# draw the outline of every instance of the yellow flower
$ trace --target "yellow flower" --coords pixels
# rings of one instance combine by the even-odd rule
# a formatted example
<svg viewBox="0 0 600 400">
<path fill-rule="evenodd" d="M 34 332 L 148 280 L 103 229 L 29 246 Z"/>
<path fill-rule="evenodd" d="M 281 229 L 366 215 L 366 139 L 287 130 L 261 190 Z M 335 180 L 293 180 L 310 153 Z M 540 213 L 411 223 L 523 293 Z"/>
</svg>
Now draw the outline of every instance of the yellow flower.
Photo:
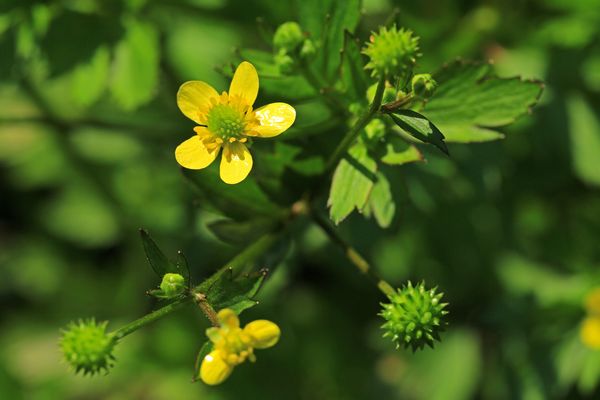
<svg viewBox="0 0 600 400">
<path fill-rule="evenodd" d="M 588 347 L 592 349 L 599 350 L 600 348 L 600 317 L 596 316 L 591 316 L 584 319 L 580 331 L 580 337 L 583 343 Z"/>
<path fill-rule="evenodd" d="M 216 385 L 222 383 L 231 373 L 234 367 L 242 363 L 247 359 L 254 363 L 255 359 L 254 349 L 263 349 L 274 346 L 280 338 L 280 328 L 274 323 L 267 320 L 256 320 L 247 324 L 242 330 L 237 316 L 232 309 L 223 309 L 216 314 L 221 327 L 208 328 L 206 332 L 208 338 L 214 343 L 214 349 L 204 357 L 200 369 L 200 377 L 207 385 Z"/>
<path fill-rule="evenodd" d="M 177 94 L 177 104 L 184 115 L 198 124 L 194 129 L 196 135 L 180 144 L 175 151 L 176 160 L 182 166 L 189 169 L 202 169 L 210 165 L 216 158 L 221 148 L 224 148 L 220 166 L 220 177 L 225 183 L 236 184 L 244 180 L 251 170 L 253 163 L 252 157 L 246 145 L 249 139 L 253 137 L 267 138 L 277 136 L 289 128 L 295 120 L 296 113 L 293 107 L 285 103 L 271 103 L 254 110 L 253 105 L 258 93 L 259 84 L 258 75 L 253 65 L 244 61 L 237 67 L 229 88 L 229 92 L 218 93 L 213 87 L 203 81 L 188 81 L 181 86 Z"/>
</svg>

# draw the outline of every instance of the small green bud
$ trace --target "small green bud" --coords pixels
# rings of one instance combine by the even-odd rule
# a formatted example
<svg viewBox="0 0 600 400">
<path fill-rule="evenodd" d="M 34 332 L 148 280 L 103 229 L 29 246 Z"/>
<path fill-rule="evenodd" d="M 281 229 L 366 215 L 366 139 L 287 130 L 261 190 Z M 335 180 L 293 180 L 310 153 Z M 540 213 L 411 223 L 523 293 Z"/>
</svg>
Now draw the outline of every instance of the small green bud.
<svg viewBox="0 0 600 400">
<path fill-rule="evenodd" d="M 287 75 L 293 72 L 295 65 L 294 59 L 288 55 L 285 51 L 281 50 L 275 55 L 274 60 L 281 74 Z"/>
<path fill-rule="evenodd" d="M 175 273 L 166 273 L 163 277 L 160 288 L 163 293 L 163 295 L 169 298 L 174 297 L 182 293 L 185 289 L 185 280 L 183 276 L 179 274 Z"/>
<path fill-rule="evenodd" d="M 107 322 L 96 323 L 94 319 L 90 319 L 86 321 L 81 320 L 76 323 L 72 322 L 67 326 L 67 329 L 62 331 L 62 336 L 60 340 L 60 346 L 65 360 L 74 368 L 76 373 L 82 371 L 84 375 L 90 374 L 93 375 L 101 371 L 107 372 L 113 365 L 114 357 L 112 354 L 116 341 L 112 335 L 106 333 Z"/>
<path fill-rule="evenodd" d="M 431 97 L 434 93 L 437 87 L 437 83 L 430 74 L 418 74 L 413 76 L 412 81 L 412 90 L 415 95 L 423 99 L 427 99 Z"/>
<path fill-rule="evenodd" d="M 303 58 L 308 58 L 312 56 L 316 53 L 316 49 L 315 45 L 313 41 L 309 39 L 304 40 L 304 41 L 300 51 L 300 56 Z"/>
<path fill-rule="evenodd" d="M 378 33 L 373 32 L 370 38 L 370 42 L 363 48 L 362 52 L 369 57 L 370 61 L 364 68 L 372 70 L 372 76 L 395 76 L 401 78 L 405 78 L 416 62 L 416 59 L 420 56 L 418 43 L 419 38 L 413 35 L 412 31 L 403 28 L 399 29 L 394 25 L 389 29 L 386 27 L 381 27 Z"/>
<path fill-rule="evenodd" d="M 426 291 L 423 281 L 414 287 L 409 280 L 406 286 L 389 296 L 390 303 L 382 303 L 383 309 L 380 314 L 386 321 L 382 326 L 385 332 L 383 337 L 391 337 L 397 348 L 404 346 L 405 348 L 412 347 L 413 351 L 421 349 L 426 345 L 433 347 L 435 340 L 440 341 L 439 334 L 443 331 L 446 323 L 441 320 L 449 313 L 445 309 L 448 303 L 440 303 L 443 293 L 437 293 L 435 288 Z"/>
<path fill-rule="evenodd" d="M 273 42 L 274 46 L 276 50 L 283 50 L 286 52 L 292 52 L 298 48 L 304 39 L 304 35 L 301 28 L 299 24 L 295 22 L 285 22 L 278 27 L 274 35 Z"/>
</svg>

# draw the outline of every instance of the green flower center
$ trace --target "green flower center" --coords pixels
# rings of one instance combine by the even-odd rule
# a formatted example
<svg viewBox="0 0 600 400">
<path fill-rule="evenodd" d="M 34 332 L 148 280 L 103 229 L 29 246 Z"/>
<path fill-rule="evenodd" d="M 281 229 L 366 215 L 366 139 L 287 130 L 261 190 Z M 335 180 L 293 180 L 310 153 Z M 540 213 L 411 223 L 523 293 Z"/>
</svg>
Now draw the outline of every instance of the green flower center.
<svg viewBox="0 0 600 400">
<path fill-rule="evenodd" d="M 213 134 L 218 136 L 225 140 L 232 138 L 237 138 L 241 137 L 244 131 L 245 124 L 244 123 L 244 116 L 239 111 L 228 105 L 224 104 L 218 104 L 213 106 L 208 113 L 207 120 L 208 128 Z"/>
</svg>

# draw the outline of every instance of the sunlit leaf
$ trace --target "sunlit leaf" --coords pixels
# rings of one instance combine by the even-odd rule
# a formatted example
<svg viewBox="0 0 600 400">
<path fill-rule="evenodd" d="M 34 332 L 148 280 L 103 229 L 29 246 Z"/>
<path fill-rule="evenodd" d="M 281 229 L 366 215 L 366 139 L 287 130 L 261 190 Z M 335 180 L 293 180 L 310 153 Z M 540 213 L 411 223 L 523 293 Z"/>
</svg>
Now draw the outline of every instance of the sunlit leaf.
<svg viewBox="0 0 600 400">
<path fill-rule="evenodd" d="M 377 167 L 376 163 L 369 155 L 365 145 L 359 142 L 350 149 L 346 157 L 340 161 L 334 173 L 331 186 L 328 202 L 330 209 L 330 217 L 334 223 L 338 224 L 343 220 L 355 209 L 361 210 L 365 205 L 368 199 L 376 179 L 376 174 Z"/>
<path fill-rule="evenodd" d="M 598 186 L 600 185 L 600 123 L 596 112 L 579 96 L 573 96 L 567 99 L 567 104 L 569 115 L 569 131 L 571 143 L 571 154 L 573 167 L 578 177 L 586 183 Z"/>
<path fill-rule="evenodd" d="M 391 191 L 390 183 L 386 177 L 382 172 L 378 171 L 376 175 L 377 179 L 370 194 L 368 202 L 368 208 L 380 227 L 385 228 L 389 227 L 395 214 L 396 206 Z"/>
</svg>

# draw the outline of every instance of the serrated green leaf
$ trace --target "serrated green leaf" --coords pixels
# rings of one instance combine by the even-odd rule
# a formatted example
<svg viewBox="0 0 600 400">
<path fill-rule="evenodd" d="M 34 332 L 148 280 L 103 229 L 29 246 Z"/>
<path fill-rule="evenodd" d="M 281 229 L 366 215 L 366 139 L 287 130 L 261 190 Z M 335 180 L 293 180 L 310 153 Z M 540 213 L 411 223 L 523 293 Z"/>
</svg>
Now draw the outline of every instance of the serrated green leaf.
<svg viewBox="0 0 600 400">
<path fill-rule="evenodd" d="M 200 370 L 202 362 L 206 356 L 212 351 L 214 347 L 213 343 L 208 339 L 202 346 L 199 351 L 196 357 L 194 368 L 194 374 L 193 381 L 196 381 L 200 379 Z"/>
<path fill-rule="evenodd" d="M 388 135 L 384 144 L 385 148 L 385 152 L 381 159 L 382 162 L 389 165 L 401 165 L 413 162 L 419 162 L 424 160 L 423 156 L 416 146 L 407 143 L 399 137 Z"/>
<path fill-rule="evenodd" d="M 595 112 L 584 100 L 581 96 L 574 95 L 567 99 L 567 108 L 569 115 L 569 129 L 571 145 L 570 148 L 573 167 L 576 174 L 582 181 L 592 185 L 600 186 L 600 123 Z"/>
<path fill-rule="evenodd" d="M 239 222 L 226 219 L 222 219 L 212 222 L 207 225 L 209 229 L 216 237 L 225 242 L 238 245 L 247 244 L 253 241 L 258 237 L 272 230 L 277 225 L 277 221 L 269 218 L 255 218 L 245 221 Z"/>
<path fill-rule="evenodd" d="M 366 204 L 376 179 L 377 164 L 370 156 L 365 145 L 361 141 L 352 147 L 345 158 L 340 161 L 334 173 L 328 201 L 328 207 L 330 207 L 330 217 L 335 224 L 339 224 L 344 219 L 355 209 L 361 210 Z"/>
<path fill-rule="evenodd" d="M 439 85 L 433 97 L 425 106 L 422 112 L 429 119 L 443 132 L 448 142 L 459 142 L 463 143 L 488 141 L 502 138 L 503 134 L 493 129 L 513 123 L 517 118 L 526 113 L 536 104 L 541 94 L 543 86 L 539 81 L 525 81 L 518 78 L 499 78 L 492 74 L 492 70 L 490 64 L 479 64 L 457 61 L 448 65 L 433 76 Z"/>
<path fill-rule="evenodd" d="M 135 109 L 153 98 L 158 81 L 159 65 L 159 38 L 158 33 L 152 25 L 144 22 L 129 19 L 126 24 L 126 32 L 124 38 L 116 45 L 115 60 L 113 67 L 113 77 L 110 88 L 113 95 L 117 101 L 124 109 L 129 110 Z"/>
<path fill-rule="evenodd" d="M 231 269 L 226 269 L 220 273 L 215 281 L 206 294 L 207 300 L 216 311 L 220 310 L 224 308 L 230 308 L 238 313 L 256 304 L 254 298 L 260 289 L 267 275 L 267 269 L 236 277 L 234 277 Z"/>
<path fill-rule="evenodd" d="M 389 182 L 386 177 L 382 172 L 378 171 L 377 174 L 377 180 L 374 185 L 370 195 L 368 204 L 371 212 L 378 224 L 382 228 L 387 228 L 391 223 L 395 214 L 396 206 L 391 191 L 391 187 Z"/>
<path fill-rule="evenodd" d="M 448 150 L 444 140 L 445 138 L 441 131 L 430 121 L 424 116 L 412 110 L 406 109 L 395 110 L 392 114 L 389 114 L 398 127 L 412 136 L 424 142 L 434 145 L 446 154 L 448 154 Z"/>
</svg>

